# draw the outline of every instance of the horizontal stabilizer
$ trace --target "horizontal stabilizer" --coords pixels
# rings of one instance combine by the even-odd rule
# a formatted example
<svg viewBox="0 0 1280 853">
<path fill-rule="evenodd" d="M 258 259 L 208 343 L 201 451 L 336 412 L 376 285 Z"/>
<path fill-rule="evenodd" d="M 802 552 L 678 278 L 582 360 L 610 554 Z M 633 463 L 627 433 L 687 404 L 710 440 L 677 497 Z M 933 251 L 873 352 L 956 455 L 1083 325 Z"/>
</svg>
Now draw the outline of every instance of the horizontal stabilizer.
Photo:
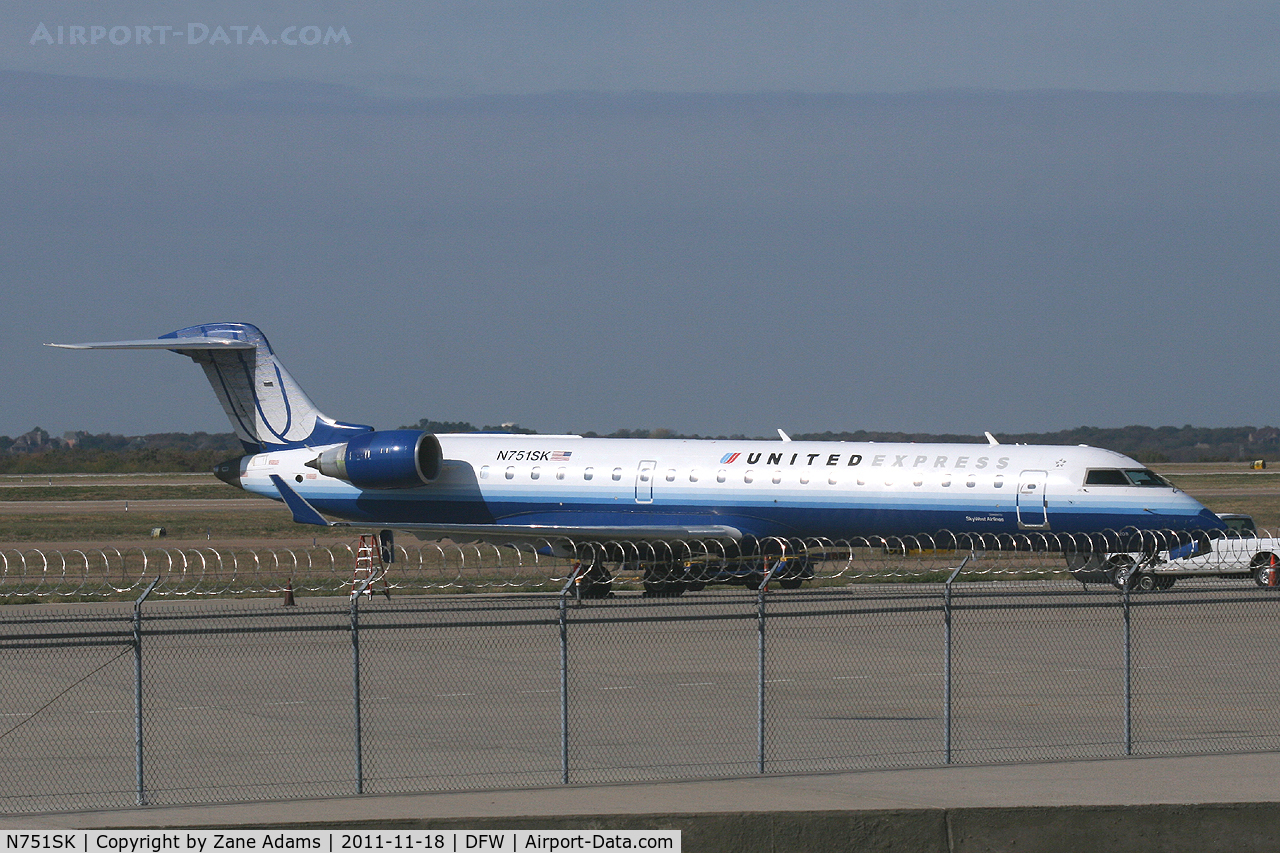
<svg viewBox="0 0 1280 853">
<path fill-rule="evenodd" d="M 255 344 L 244 340 L 198 337 L 192 338 L 152 339 L 127 341 L 93 342 L 66 344 L 49 343 L 45 345 L 60 348 L 81 350 L 92 349 L 151 349 L 180 351 L 185 350 L 200 350 L 255 349 Z"/>
</svg>

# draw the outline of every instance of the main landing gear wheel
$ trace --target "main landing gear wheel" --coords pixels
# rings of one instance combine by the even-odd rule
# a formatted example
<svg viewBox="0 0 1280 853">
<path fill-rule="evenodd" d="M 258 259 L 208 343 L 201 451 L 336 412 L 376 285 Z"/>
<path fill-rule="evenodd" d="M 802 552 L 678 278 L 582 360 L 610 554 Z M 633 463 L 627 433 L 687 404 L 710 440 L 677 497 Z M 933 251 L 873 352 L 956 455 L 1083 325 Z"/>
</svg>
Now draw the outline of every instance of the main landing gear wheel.
<svg viewBox="0 0 1280 853">
<path fill-rule="evenodd" d="M 686 584 L 678 581 L 658 582 L 644 581 L 644 595 L 647 597 L 661 597 L 670 598 L 680 596 L 686 589 Z"/>
<path fill-rule="evenodd" d="M 688 585 L 684 580 L 678 578 L 676 566 L 665 564 L 658 564 L 645 569 L 643 584 L 645 597 L 676 597 L 684 593 Z"/>
<path fill-rule="evenodd" d="M 598 557 L 581 576 L 578 582 L 578 595 L 584 599 L 602 599 L 612 596 L 612 575 L 604 566 L 602 562 Z"/>
</svg>

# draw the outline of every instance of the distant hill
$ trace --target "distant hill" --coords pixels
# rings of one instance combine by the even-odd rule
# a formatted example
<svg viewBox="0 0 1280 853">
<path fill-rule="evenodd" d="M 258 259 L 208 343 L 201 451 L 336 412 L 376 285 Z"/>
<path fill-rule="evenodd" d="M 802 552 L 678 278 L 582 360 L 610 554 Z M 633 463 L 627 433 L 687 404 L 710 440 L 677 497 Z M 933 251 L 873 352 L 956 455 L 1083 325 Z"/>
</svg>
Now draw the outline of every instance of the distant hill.
<svg viewBox="0 0 1280 853">
<path fill-rule="evenodd" d="M 0 474 L 201 472 L 210 470 L 218 462 L 244 453 L 233 433 L 163 433 L 139 436 L 74 432 L 55 437 L 38 427 L 18 437 L 0 436 Z M 1118 451 L 1145 463 L 1280 460 L 1280 429 L 1273 427 L 1151 427 L 1134 425 L 1118 428 L 1081 427 L 1050 433 L 995 434 L 1004 444 L 1084 444 Z M 982 436 L 969 435 L 858 431 L 850 432 L 797 433 L 791 436 L 797 440 L 986 443 Z M 469 422 L 440 422 L 424 419 L 403 428 L 442 432 L 472 432 L 537 434 L 516 424 L 477 427 Z M 582 433 L 589 437 L 624 438 L 714 438 L 724 440 L 748 440 L 744 434 L 709 436 L 679 433 L 665 428 L 651 429 L 622 429 L 603 435 L 593 432 Z M 777 436 L 756 436 L 768 440 Z"/>
</svg>

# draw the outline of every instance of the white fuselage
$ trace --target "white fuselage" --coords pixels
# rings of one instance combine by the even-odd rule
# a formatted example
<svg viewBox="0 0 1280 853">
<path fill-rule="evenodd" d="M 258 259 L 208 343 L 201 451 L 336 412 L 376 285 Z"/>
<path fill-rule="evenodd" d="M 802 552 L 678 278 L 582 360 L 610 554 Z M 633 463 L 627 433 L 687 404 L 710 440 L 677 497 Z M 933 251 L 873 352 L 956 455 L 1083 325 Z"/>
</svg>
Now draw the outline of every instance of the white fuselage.
<svg viewBox="0 0 1280 853">
<path fill-rule="evenodd" d="M 267 497 L 280 497 L 268 475 L 277 474 L 319 511 L 348 520 L 388 526 L 417 523 L 565 526 L 724 525 L 748 535 L 838 538 L 951 531 L 1005 533 L 1023 531 L 1092 532 L 1125 528 L 1182 530 L 1219 527 L 1221 523 L 1198 502 L 1169 485 L 1085 485 L 1088 470 L 1143 471 L 1141 464 L 1114 452 L 1087 447 L 961 444 L 611 439 L 553 436 L 461 434 L 437 436 L 445 460 L 434 482 L 408 489 L 361 489 L 305 466 L 324 448 L 292 449 L 244 457 L 239 485 Z"/>
</svg>

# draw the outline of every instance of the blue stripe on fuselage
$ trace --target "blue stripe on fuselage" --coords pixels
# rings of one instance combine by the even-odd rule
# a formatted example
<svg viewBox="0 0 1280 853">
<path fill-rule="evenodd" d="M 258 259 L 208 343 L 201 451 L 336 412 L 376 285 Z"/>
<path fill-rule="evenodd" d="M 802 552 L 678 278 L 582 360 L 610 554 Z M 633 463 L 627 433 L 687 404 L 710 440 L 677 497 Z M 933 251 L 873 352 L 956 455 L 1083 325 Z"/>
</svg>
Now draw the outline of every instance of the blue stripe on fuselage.
<svg viewBox="0 0 1280 853">
<path fill-rule="evenodd" d="M 797 536 L 839 539 L 873 535 L 908 535 L 940 530 L 1003 533 L 1023 531 L 1013 506 L 989 509 L 920 503 L 891 505 L 871 502 L 857 506 L 756 504 L 718 505 L 635 504 L 566 502 L 551 505 L 539 501 L 411 500 L 366 491 L 357 497 L 314 498 L 311 502 L 320 512 L 350 520 L 383 525 L 402 523 L 519 524 L 561 526 L 624 526 L 635 525 L 680 526 L 729 525 L 753 536 Z M 1125 506 L 1051 507 L 1049 530 L 1056 533 L 1074 533 L 1126 528 L 1162 530 L 1214 529 L 1222 524 L 1212 513 L 1157 513 Z"/>
</svg>

